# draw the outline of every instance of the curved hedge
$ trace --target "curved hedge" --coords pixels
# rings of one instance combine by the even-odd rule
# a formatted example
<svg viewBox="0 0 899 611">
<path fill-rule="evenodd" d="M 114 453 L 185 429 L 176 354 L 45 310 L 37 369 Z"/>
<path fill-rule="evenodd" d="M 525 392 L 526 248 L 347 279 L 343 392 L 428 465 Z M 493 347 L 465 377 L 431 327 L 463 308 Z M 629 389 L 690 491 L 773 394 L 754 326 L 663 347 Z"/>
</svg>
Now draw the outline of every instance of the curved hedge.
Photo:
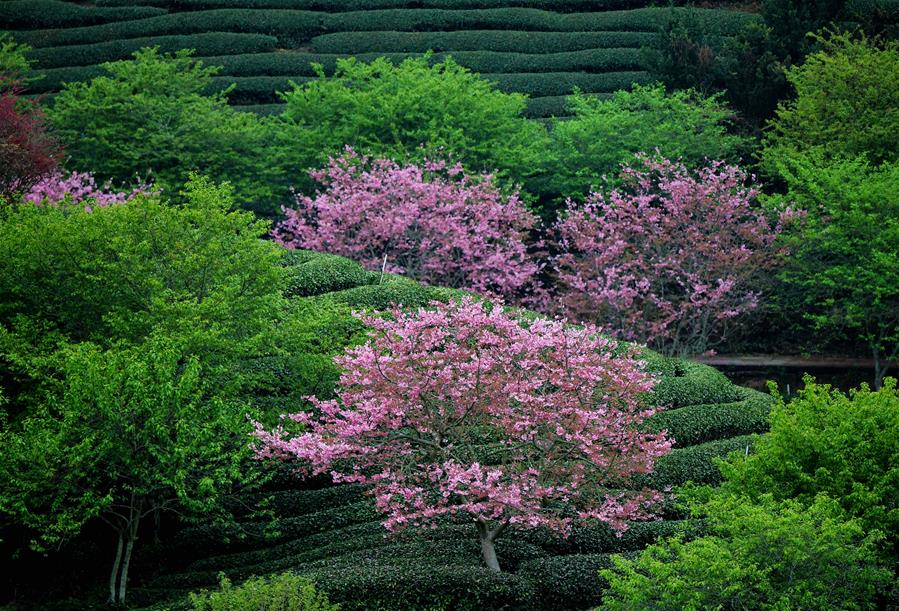
<svg viewBox="0 0 899 611">
<path fill-rule="evenodd" d="M 134 52 L 145 47 L 159 47 L 160 52 L 168 53 L 187 48 L 194 49 L 196 56 L 213 56 L 262 53 L 273 50 L 277 44 L 277 38 L 261 34 L 232 33 L 228 32 L 206 32 L 189 35 L 152 36 L 80 45 L 71 45 L 59 47 L 46 47 L 34 49 L 28 53 L 29 59 L 35 60 L 42 69 L 73 66 L 90 66 L 116 60 L 129 59 Z"/>
<path fill-rule="evenodd" d="M 286 294 L 291 297 L 304 297 L 339 291 L 376 282 L 379 276 L 366 270 L 361 265 L 347 258 L 311 251 L 298 249 L 288 251 L 281 263 L 288 268 L 289 279 Z"/>
<path fill-rule="evenodd" d="M 643 8 L 634 10 L 563 14 L 527 8 L 501 8 L 476 10 L 392 9 L 340 13 L 271 9 L 224 9 L 166 14 L 141 20 L 56 30 L 49 29 L 20 32 L 16 37 L 35 47 L 71 45 L 153 35 L 198 33 L 212 31 L 230 31 L 267 34 L 277 36 L 281 45 L 302 45 L 314 36 L 331 32 L 400 30 L 405 31 L 429 31 L 485 29 L 489 30 L 582 31 L 631 31 L 654 32 L 665 25 L 683 9 L 675 8 Z M 700 22 L 700 26 L 714 34 L 733 34 L 758 18 L 753 14 L 711 9 L 691 9 L 691 18 Z"/>
<path fill-rule="evenodd" d="M 292 89 L 291 82 L 300 84 L 311 80 L 315 77 L 301 76 L 274 76 L 240 77 L 224 76 L 226 77 L 214 77 L 210 86 L 206 88 L 206 93 L 218 93 L 234 86 L 228 97 L 230 103 L 236 105 L 274 104 L 281 101 L 277 93 Z"/>
<path fill-rule="evenodd" d="M 496 84 L 497 88 L 505 92 L 518 92 L 537 97 L 550 96 L 563 96 L 571 94 L 576 87 L 587 93 L 610 93 L 620 89 L 629 88 L 635 83 L 646 84 L 653 81 L 650 72 L 640 71 L 622 71 L 595 74 L 576 72 L 561 72 L 530 74 L 482 74 L 484 78 Z"/>
<path fill-rule="evenodd" d="M 672 409 L 692 405 L 733 402 L 744 398 L 743 390 L 733 384 L 719 371 L 709 366 L 703 364 L 681 361 L 676 375 L 666 375 L 659 380 L 651 394 L 651 401 L 655 404 L 665 408 Z"/>
<path fill-rule="evenodd" d="M 120 21 L 127 21 L 167 14 L 166 9 L 147 6 L 133 6 L 136 2 L 129 2 L 126 6 L 105 8 L 87 7 L 59 0 L 6 0 L 0 3 L 0 29 L 7 28 L 35 29 L 42 28 L 55 28 L 85 26 Z"/>
<path fill-rule="evenodd" d="M 449 32 L 406 32 L 390 31 L 368 32 L 340 32 L 317 36 L 310 41 L 315 52 L 356 54 L 363 53 L 423 53 L 430 50 L 440 52 L 477 51 L 512 52 L 532 54 L 550 53 L 604 48 L 635 47 L 649 46 L 655 42 L 657 34 L 646 32 L 531 32 L 527 31 L 468 30 Z"/>
</svg>

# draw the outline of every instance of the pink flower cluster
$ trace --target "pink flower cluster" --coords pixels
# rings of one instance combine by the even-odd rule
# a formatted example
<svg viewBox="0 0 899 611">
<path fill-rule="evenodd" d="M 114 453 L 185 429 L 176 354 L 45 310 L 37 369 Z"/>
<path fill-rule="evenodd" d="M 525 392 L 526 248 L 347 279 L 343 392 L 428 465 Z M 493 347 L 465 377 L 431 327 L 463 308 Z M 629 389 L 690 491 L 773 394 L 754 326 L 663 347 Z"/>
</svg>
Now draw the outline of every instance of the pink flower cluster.
<svg viewBox="0 0 899 611">
<path fill-rule="evenodd" d="M 336 361 L 343 367 L 336 400 L 322 401 L 310 396 L 314 412 L 288 415 L 307 427 L 304 433 L 290 436 L 282 426 L 272 432 L 256 423 L 257 456 L 299 460 L 308 474 L 330 473 L 334 481 L 368 483 L 388 529 L 433 525 L 437 517 L 463 515 L 496 533 L 510 524 L 526 527 L 545 526 L 566 535 L 575 515 L 604 521 L 619 530 L 626 528 L 626 520 L 649 519 L 662 494 L 648 489 L 626 492 L 634 474 L 650 472 L 656 460 L 670 451 L 672 441 L 663 433 L 641 432 L 639 424 L 654 412 L 640 398 L 655 385 L 639 360 L 589 325 L 576 329 L 562 321 L 536 320 L 525 325 L 507 315 L 499 304 L 489 308 L 470 299 L 409 313 L 395 308 L 388 317 L 359 316 L 371 329 L 369 343 L 350 349 Z"/>
<path fill-rule="evenodd" d="M 347 256 L 376 271 L 386 264 L 386 271 L 405 275 L 422 282 L 503 295 L 515 295 L 533 281 L 540 267 L 528 254 L 525 240 L 536 221 L 515 194 L 505 197 L 493 183 L 491 176 L 480 176 L 475 180 L 465 174 L 460 166 L 449 167 L 443 162 L 403 166 L 386 159 L 371 160 L 348 149 L 342 157 L 330 159 L 328 168 L 310 174 L 325 187 L 315 198 L 298 196 L 296 209 L 284 208 L 286 218 L 274 231 L 275 239 L 287 247 L 303 248 Z"/>
<path fill-rule="evenodd" d="M 130 192 L 120 192 L 112 190 L 109 184 L 99 188 L 92 174 L 86 173 L 73 172 L 67 176 L 61 172 L 57 171 L 47 175 L 30 188 L 23 198 L 25 202 L 36 204 L 43 204 L 47 203 L 55 205 L 67 201 L 74 204 L 84 204 L 85 210 L 90 211 L 94 206 L 101 207 L 124 203 L 132 199 L 139 194 L 149 192 L 149 185 L 139 185 Z"/>
<path fill-rule="evenodd" d="M 758 192 L 744 186 L 747 176 L 736 167 L 715 163 L 692 175 L 683 165 L 641 157 L 639 166 L 624 171 L 625 186 L 606 195 L 593 192 L 583 206 L 568 200 L 566 213 L 557 226 L 560 253 L 553 261 L 559 284 L 560 305 L 566 314 L 580 320 L 600 321 L 622 339 L 639 341 L 670 354 L 694 354 L 706 351 L 725 334 L 728 322 L 757 307 L 759 296 L 749 288 L 751 279 L 775 262 L 772 246 L 781 229 L 773 225 L 753 203 Z"/>
</svg>

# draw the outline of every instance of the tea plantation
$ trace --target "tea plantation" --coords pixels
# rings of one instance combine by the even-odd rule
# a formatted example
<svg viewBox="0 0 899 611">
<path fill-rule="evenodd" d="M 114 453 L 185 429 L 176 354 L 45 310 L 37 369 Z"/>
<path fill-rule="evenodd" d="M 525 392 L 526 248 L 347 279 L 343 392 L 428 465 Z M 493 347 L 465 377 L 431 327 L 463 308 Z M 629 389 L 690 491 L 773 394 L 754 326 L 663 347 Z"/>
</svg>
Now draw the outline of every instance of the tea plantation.
<svg viewBox="0 0 899 611">
<path fill-rule="evenodd" d="M 285 471 L 274 476 L 263 493 L 246 494 L 231 501 L 238 525 L 225 527 L 212 524 L 186 527 L 167 546 L 162 574 L 132 591 L 131 605 L 156 609 L 190 608 L 188 592 L 217 586 L 221 571 L 236 583 L 248 578 L 291 570 L 309 577 L 343 609 L 471 608 L 476 609 L 582 609 L 601 602 L 604 585 L 596 571 L 609 565 L 609 554 L 640 550 L 659 537 L 681 532 L 688 537 L 702 532 L 702 523 L 687 519 L 672 506 L 661 521 L 635 523 L 620 537 L 604 525 L 580 527 L 567 539 L 539 530 L 511 532 L 498 542 L 497 552 L 505 572 L 496 575 L 484 567 L 472 524 L 445 522 L 435 529 L 388 536 L 371 501 L 357 485 L 328 486 L 323 480 L 301 483 Z M 647 354 L 651 369 L 661 377 L 651 401 L 665 408 L 646 422 L 654 430 L 666 429 L 676 441 L 675 448 L 642 483 L 661 488 L 692 482 L 716 483 L 720 476 L 714 460 L 734 451 L 749 451 L 752 434 L 768 429 L 769 396 L 733 385 L 719 372 L 703 365 Z M 297 304 L 324 309 L 379 309 L 398 302 L 410 307 L 452 298 L 459 292 L 419 285 L 400 277 L 368 272 L 346 258 L 294 250 L 289 258 L 292 280 L 290 293 Z M 277 518 L 274 524 L 253 513 L 267 507 Z M 332 319 L 320 332 L 324 336 L 339 328 Z"/>
<path fill-rule="evenodd" d="M 94 7 L 58 0 L 11 0 L 0 3 L 0 30 L 12 31 L 17 39 L 34 47 L 30 54 L 43 78 L 30 86 L 33 93 L 53 94 L 63 82 L 86 80 L 103 72 L 100 63 L 127 58 L 141 47 L 158 46 L 164 53 L 191 47 L 207 64 L 223 66 L 214 88 L 237 85 L 230 96 L 231 103 L 258 112 L 278 112 L 278 92 L 316 76 L 312 64 L 320 64 L 327 75 L 339 57 L 352 55 L 366 61 L 384 54 L 394 60 L 434 50 L 434 62 L 449 54 L 460 64 L 484 75 L 505 91 L 530 94 L 528 113 L 536 117 L 566 114 L 564 97 L 577 88 L 586 93 L 602 95 L 648 81 L 645 48 L 652 45 L 659 29 L 681 12 L 690 10 L 691 19 L 711 37 L 732 35 L 758 15 L 721 9 L 647 7 L 647 0 L 365 0 L 358 2 L 322 0 L 98 0 Z"/>
</svg>

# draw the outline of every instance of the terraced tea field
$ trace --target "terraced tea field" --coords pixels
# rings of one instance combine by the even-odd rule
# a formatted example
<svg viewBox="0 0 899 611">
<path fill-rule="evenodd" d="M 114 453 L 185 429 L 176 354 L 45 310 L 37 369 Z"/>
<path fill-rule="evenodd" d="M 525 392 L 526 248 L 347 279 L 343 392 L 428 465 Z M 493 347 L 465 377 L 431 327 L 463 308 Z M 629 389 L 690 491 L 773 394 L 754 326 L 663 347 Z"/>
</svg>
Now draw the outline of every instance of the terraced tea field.
<svg viewBox="0 0 899 611">
<path fill-rule="evenodd" d="M 725 37 L 734 33 L 757 15 L 729 10 L 646 7 L 646 0 L 366 0 L 358 2 L 328 0 L 98 0 L 94 7 L 57 0 L 10 0 L 0 3 L 0 29 L 12 31 L 17 39 L 34 47 L 31 56 L 45 77 L 32 85 L 33 92 L 52 94 L 65 82 L 84 80 L 103 73 L 100 63 L 126 58 L 141 47 L 156 46 L 167 52 L 189 47 L 208 63 L 223 66 L 214 88 L 237 84 L 230 98 L 232 103 L 257 112 L 278 112 L 278 92 L 289 88 L 290 81 L 298 83 L 315 77 L 314 62 L 331 73 L 338 58 L 352 55 L 367 60 L 384 55 L 396 60 L 434 50 L 434 61 L 450 54 L 457 62 L 495 82 L 501 90 L 529 94 L 529 114 L 538 117 L 565 114 L 564 97 L 575 88 L 599 96 L 649 80 L 644 49 L 652 44 L 660 27 L 687 9 L 709 34 Z"/>
</svg>

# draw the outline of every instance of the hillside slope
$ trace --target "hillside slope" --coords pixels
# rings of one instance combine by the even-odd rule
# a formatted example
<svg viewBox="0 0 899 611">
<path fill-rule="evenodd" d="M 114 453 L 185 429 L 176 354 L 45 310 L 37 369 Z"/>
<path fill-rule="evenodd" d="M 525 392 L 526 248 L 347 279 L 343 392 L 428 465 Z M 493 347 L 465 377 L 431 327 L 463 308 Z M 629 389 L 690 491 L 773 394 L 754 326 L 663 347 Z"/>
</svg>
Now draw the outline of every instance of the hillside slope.
<svg viewBox="0 0 899 611">
<path fill-rule="evenodd" d="M 344 609 L 415 609 L 419 608 L 484 609 L 584 609 L 601 601 L 603 585 L 595 571 L 609 564 L 609 553 L 639 550 L 658 537 L 678 532 L 697 533 L 702 527 L 671 509 L 662 521 L 635 524 L 619 538 L 603 524 L 579 528 L 566 540 L 540 530 L 511 532 L 498 541 L 498 554 L 506 572 L 499 576 L 482 567 L 478 543 L 472 525 L 446 522 L 437 529 L 387 537 L 372 502 L 357 485 L 329 486 L 324 482 L 301 483 L 284 474 L 275 477 L 264 493 L 252 493 L 234 501 L 239 527 L 223 527 L 211 524 L 189 527 L 181 531 L 165 556 L 175 559 L 165 572 L 133 592 L 132 604 L 164 609 L 185 608 L 189 591 L 216 586 L 221 571 L 234 580 L 288 570 L 307 574 Z M 674 486 L 688 481 L 714 483 L 720 476 L 712 461 L 735 450 L 748 451 L 752 434 L 766 430 L 770 397 L 732 384 L 723 375 L 709 367 L 648 353 L 646 358 L 660 379 L 652 400 L 665 408 L 646 423 L 655 430 L 667 429 L 676 440 L 676 448 L 643 483 L 659 487 Z M 384 308 L 394 302 L 417 306 L 459 295 L 457 291 L 422 286 L 401 278 L 370 273 L 344 258 L 295 250 L 289 259 L 293 278 L 291 292 L 299 304 L 359 309 Z M 252 515 L 252 509 L 266 504 L 279 519 L 274 526 Z M 320 337 L 333 333 L 333 319 L 328 327 L 312 331 Z"/>
<path fill-rule="evenodd" d="M 277 91 L 288 89 L 290 81 L 300 82 L 314 77 L 313 62 L 330 72 L 338 58 L 353 54 L 368 59 L 387 54 L 395 60 L 433 50 L 437 60 L 449 53 L 461 64 L 496 82 L 501 90 L 528 93 L 532 98 L 528 111 L 533 117 L 565 114 L 564 97 L 576 87 L 587 93 L 602 95 L 649 80 L 642 48 L 652 45 L 658 29 L 686 9 L 712 35 L 729 36 L 757 16 L 729 10 L 647 7 L 647 0 L 364 0 L 355 3 L 332 0 L 97 0 L 97 6 L 87 7 L 62 0 L 7 0 L 0 3 L 0 27 L 34 48 L 31 55 L 44 78 L 32 85 L 33 92 L 53 94 L 63 82 L 84 80 L 103 73 L 99 63 L 127 58 L 140 47 L 155 46 L 167 52 L 190 47 L 209 64 L 224 66 L 214 87 L 221 88 L 237 83 L 230 102 L 252 111 L 275 112 L 279 110 Z"/>
</svg>

